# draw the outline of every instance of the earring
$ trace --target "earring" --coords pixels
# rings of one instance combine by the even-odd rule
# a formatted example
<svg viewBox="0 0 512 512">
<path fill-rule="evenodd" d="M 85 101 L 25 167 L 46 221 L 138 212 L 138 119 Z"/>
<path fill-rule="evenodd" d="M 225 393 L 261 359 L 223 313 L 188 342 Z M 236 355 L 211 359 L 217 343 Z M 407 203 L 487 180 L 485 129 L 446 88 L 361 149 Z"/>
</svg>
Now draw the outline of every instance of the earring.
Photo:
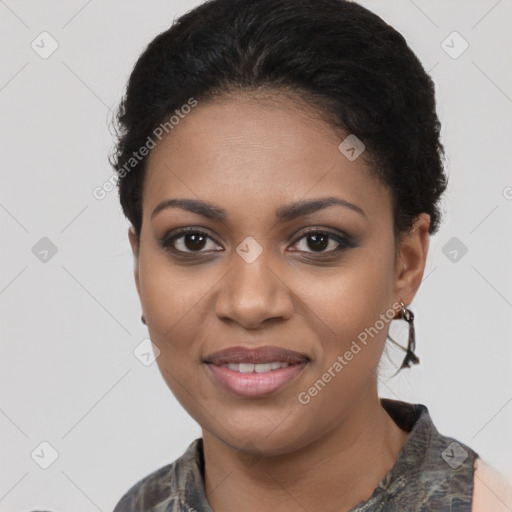
<svg viewBox="0 0 512 512">
<path fill-rule="evenodd" d="M 392 338 L 388 335 L 389 338 L 393 343 L 406 352 L 406 355 L 399 369 L 408 368 L 413 364 L 419 364 L 419 359 L 414 352 L 416 348 L 415 332 L 414 325 L 414 315 L 411 310 L 408 309 L 402 301 L 400 301 L 400 314 L 399 318 L 404 319 L 409 325 L 408 345 L 406 349 L 399 344 Z"/>
<path fill-rule="evenodd" d="M 141 315 L 141 321 L 144 325 L 148 325 L 146 324 L 146 320 L 144 316 L 145 315 Z"/>
</svg>

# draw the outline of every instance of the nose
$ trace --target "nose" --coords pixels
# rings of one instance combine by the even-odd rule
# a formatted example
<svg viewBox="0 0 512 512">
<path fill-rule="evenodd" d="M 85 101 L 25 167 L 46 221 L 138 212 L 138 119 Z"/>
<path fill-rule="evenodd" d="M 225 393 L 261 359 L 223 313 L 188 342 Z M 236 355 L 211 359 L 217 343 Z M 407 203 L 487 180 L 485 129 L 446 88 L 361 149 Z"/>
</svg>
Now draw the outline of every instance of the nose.
<svg viewBox="0 0 512 512">
<path fill-rule="evenodd" d="M 255 261 L 250 262 L 246 261 L 236 253 L 233 254 L 230 270 L 223 281 L 223 285 L 215 303 L 215 312 L 219 319 L 235 322 L 247 329 L 258 329 L 269 323 L 272 319 L 284 321 L 292 317 L 293 309 L 292 292 L 289 287 L 278 274 L 276 268 L 277 266 L 270 261 L 269 249 L 265 249 Z"/>
</svg>

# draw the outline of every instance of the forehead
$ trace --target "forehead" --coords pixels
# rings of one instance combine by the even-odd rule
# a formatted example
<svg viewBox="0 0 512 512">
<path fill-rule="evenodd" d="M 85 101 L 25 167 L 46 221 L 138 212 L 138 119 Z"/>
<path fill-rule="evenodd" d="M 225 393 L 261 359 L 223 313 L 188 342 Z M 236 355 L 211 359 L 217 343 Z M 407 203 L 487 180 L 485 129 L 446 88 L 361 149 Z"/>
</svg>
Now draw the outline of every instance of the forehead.
<svg viewBox="0 0 512 512">
<path fill-rule="evenodd" d="M 144 217 L 148 217 L 159 202 L 172 197 L 188 197 L 222 205 L 225 210 L 250 211 L 256 216 L 261 209 L 276 210 L 284 203 L 299 199 L 333 195 L 354 203 L 363 203 L 378 215 L 382 215 L 381 209 L 390 209 L 390 200 L 387 190 L 373 176 L 363 154 L 354 160 L 349 160 L 338 146 L 349 135 L 336 130 L 324 120 L 321 113 L 308 104 L 282 96 L 266 97 L 234 96 L 201 103 L 181 119 L 150 153 L 147 161 L 143 203 Z"/>
</svg>

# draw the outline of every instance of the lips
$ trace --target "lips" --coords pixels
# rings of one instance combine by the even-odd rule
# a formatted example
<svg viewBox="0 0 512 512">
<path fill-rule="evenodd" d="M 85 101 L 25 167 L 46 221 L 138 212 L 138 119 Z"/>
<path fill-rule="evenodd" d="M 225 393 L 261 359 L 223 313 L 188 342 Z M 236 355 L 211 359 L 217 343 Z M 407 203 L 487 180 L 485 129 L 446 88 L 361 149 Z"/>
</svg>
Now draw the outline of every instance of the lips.
<svg viewBox="0 0 512 512">
<path fill-rule="evenodd" d="M 290 364 L 286 362 L 273 361 L 268 363 L 230 363 L 219 365 L 240 373 L 263 373 L 278 370 L 278 369 L 288 367 Z"/>
<path fill-rule="evenodd" d="M 209 374 L 213 381 L 232 393 L 241 397 L 252 398 L 268 396 L 280 390 L 300 375 L 310 360 L 306 355 L 293 351 L 272 346 L 266 346 L 253 349 L 249 349 L 242 347 L 234 347 L 210 354 L 204 360 L 209 370 Z"/>
<path fill-rule="evenodd" d="M 215 352 L 205 358 L 205 362 L 220 366 L 228 364 L 267 364 L 277 362 L 281 363 L 296 364 L 305 362 L 310 359 L 304 354 L 274 346 L 265 346 L 252 349 L 236 346 L 221 351 Z"/>
</svg>

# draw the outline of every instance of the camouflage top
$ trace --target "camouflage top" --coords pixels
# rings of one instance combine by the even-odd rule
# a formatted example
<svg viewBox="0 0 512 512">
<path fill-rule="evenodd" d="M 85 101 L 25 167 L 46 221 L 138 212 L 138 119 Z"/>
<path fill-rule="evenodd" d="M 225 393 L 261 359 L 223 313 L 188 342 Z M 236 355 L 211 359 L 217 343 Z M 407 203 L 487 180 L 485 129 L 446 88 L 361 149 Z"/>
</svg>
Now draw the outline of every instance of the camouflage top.
<svg viewBox="0 0 512 512">
<path fill-rule="evenodd" d="M 465 445 L 440 434 L 432 422 L 427 407 L 421 404 L 411 404 L 395 400 L 381 399 L 381 403 L 387 412 L 402 429 L 411 433 L 398 455 L 395 463 L 368 499 L 354 506 L 349 512 L 392 512 L 401 511 L 430 512 L 470 512 L 472 503 L 474 467 L 478 454 Z M 206 498 L 204 487 L 204 463 L 202 437 L 192 442 L 184 454 L 175 461 L 148 475 L 133 486 L 116 505 L 114 512 L 213 512 Z"/>
</svg>

